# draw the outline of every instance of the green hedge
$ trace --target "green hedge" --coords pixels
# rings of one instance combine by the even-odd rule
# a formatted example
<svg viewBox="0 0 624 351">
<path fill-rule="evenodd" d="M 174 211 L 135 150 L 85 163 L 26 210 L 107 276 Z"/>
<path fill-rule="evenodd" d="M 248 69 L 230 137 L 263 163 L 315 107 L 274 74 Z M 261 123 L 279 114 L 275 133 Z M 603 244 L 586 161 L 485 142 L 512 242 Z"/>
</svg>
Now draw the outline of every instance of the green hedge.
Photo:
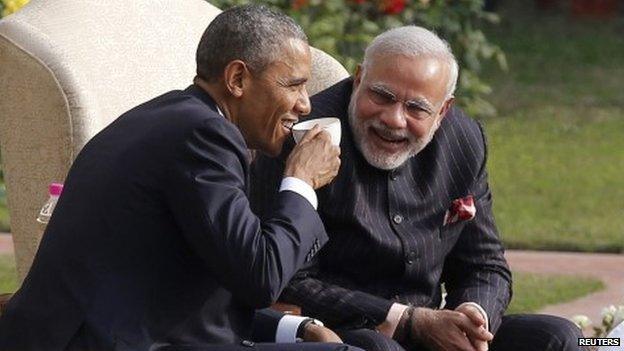
<svg viewBox="0 0 624 351">
<path fill-rule="evenodd" d="M 479 77 L 483 60 L 496 60 L 501 68 L 506 69 L 506 59 L 501 49 L 488 41 L 481 29 L 484 23 L 496 23 L 500 20 L 497 15 L 483 10 L 483 0 L 295 0 L 263 0 L 258 2 L 279 10 L 295 18 L 307 34 L 312 45 L 328 53 L 337 59 L 351 72 L 361 60 L 365 46 L 378 34 L 388 29 L 408 24 L 417 24 L 435 31 L 451 44 L 461 67 L 460 81 L 458 86 L 457 101 L 472 117 L 493 116 L 497 111 L 484 97 L 491 92 L 490 86 Z M 222 9 L 251 2 L 247 0 L 210 0 L 211 3 Z"/>
</svg>

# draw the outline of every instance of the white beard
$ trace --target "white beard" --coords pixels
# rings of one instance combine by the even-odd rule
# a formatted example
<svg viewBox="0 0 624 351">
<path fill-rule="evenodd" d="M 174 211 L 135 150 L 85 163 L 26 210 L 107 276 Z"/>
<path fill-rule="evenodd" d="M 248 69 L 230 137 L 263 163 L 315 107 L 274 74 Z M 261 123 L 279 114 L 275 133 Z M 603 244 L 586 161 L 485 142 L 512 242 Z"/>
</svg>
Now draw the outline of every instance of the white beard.
<svg viewBox="0 0 624 351">
<path fill-rule="evenodd" d="M 406 129 L 400 130 L 389 128 L 377 119 L 371 119 L 364 121 L 357 117 L 354 108 L 356 95 L 354 91 L 350 101 L 348 111 L 349 123 L 354 136 L 355 145 L 360 151 L 368 163 L 374 167 L 385 170 L 391 170 L 399 167 L 403 164 L 410 158 L 416 155 L 426 147 L 430 142 L 441 123 L 441 116 L 437 117 L 427 135 L 419 139 L 410 133 Z M 382 135 L 397 138 L 408 138 L 408 143 L 404 150 L 393 153 L 377 148 L 373 144 L 367 137 L 367 131 L 371 127 Z"/>
</svg>

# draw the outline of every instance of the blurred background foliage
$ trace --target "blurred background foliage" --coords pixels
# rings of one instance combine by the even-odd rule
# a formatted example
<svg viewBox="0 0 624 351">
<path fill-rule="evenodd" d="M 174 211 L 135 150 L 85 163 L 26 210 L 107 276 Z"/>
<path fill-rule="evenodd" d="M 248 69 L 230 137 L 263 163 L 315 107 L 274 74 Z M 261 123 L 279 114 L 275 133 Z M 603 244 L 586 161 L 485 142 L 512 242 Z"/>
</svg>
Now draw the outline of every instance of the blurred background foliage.
<svg viewBox="0 0 624 351">
<path fill-rule="evenodd" d="M 496 111 L 493 105 L 486 100 L 485 96 L 491 92 L 490 86 L 479 77 L 484 61 L 495 61 L 499 68 L 507 69 L 505 56 L 500 48 L 488 41 L 481 28 L 484 23 L 496 23 L 500 20 L 497 14 L 484 11 L 484 0 L 337 0 L 265 0 L 253 2 L 261 3 L 290 15 L 300 24 L 308 36 L 311 44 L 331 55 L 344 65 L 351 74 L 361 60 L 365 47 L 375 36 L 388 29 L 408 24 L 417 24 L 433 30 L 450 43 L 461 67 L 460 81 L 458 85 L 457 102 L 469 115 L 476 117 L 494 116 Z M 210 0 L 211 3 L 222 9 L 252 2 L 248 0 Z"/>
<path fill-rule="evenodd" d="M 492 86 L 494 92 L 488 97 L 499 113 L 495 118 L 481 119 L 489 138 L 489 161 L 490 181 L 494 197 L 494 211 L 500 232 L 507 248 L 567 251 L 589 251 L 624 253 L 624 137 L 624 1 L 592 0 L 544 0 L 526 1 L 500 0 L 497 11 L 501 17 L 500 24 L 483 26 L 487 38 L 501 47 L 508 59 L 509 71 L 502 75 L 498 68 L 485 66 L 480 76 Z"/>
<path fill-rule="evenodd" d="M 312 44 L 335 57 L 351 71 L 360 60 L 365 46 L 375 35 L 393 26 L 415 23 L 435 30 L 450 42 L 462 66 L 458 100 L 468 114 L 481 120 L 489 137 L 489 166 L 496 218 L 505 245 L 509 248 L 572 251 L 624 252 L 624 218 L 623 214 L 624 174 L 624 97 L 624 2 L 605 0 L 537 0 L 529 1 L 493 0 L 262 0 L 266 4 L 287 13 L 301 23 Z M 2 171 L 0 167 L 0 232 L 7 231 L 9 222 Z M 7 14 L 22 6 L 27 0 L 0 0 L 0 14 Z M 223 9 L 249 0 L 211 0 L 213 4 Z M 496 14 L 483 10 L 496 3 Z"/>
<path fill-rule="evenodd" d="M 4 17 L 9 15 L 15 12 L 28 3 L 31 0 L 0 0 L 0 17 Z"/>
<path fill-rule="evenodd" d="M 451 44 L 461 66 L 459 89 L 456 94 L 459 105 L 471 116 L 479 119 L 486 129 L 490 142 L 489 170 L 496 217 L 503 240 L 508 248 L 573 251 L 624 252 L 624 222 L 622 202 L 624 193 L 624 137 L 624 90 L 622 86 L 624 79 L 624 36 L 623 3 L 599 0 L 540 0 L 526 1 L 434 0 L 264 0 L 260 2 L 285 12 L 295 18 L 308 34 L 311 44 L 331 54 L 351 71 L 361 59 L 365 46 L 374 36 L 391 27 L 414 23 L 434 30 Z M 212 0 L 220 8 L 251 2 L 247 0 Z M 496 4 L 496 14 L 485 10 L 491 4 Z"/>
<path fill-rule="evenodd" d="M 484 62 L 491 62 L 490 66 L 506 69 L 506 59 L 501 49 L 489 42 L 481 29 L 484 24 L 496 24 L 499 20 L 498 15 L 484 10 L 484 0 L 265 0 L 256 2 L 261 3 L 290 15 L 301 25 L 308 36 L 312 45 L 332 55 L 352 73 L 362 58 L 365 46 L 377 35 L 387 29 L 407 24 L 417 24 L 434 30 L 450 43 L 459 62 L 461 69 L 456 102 L 472 117 L 493 117 L 497 110 L 486 99 L 492 88 L 479 76 Z M 0 157 L 0 232 L 9 230 L 9 223 Z M 8 16 L 27 4 L 30 0 L 0 0 L 0 17 Z M 251 2 L 250 0 L 209 0 L 210 3 L 222 9 Z"/>
</svg>

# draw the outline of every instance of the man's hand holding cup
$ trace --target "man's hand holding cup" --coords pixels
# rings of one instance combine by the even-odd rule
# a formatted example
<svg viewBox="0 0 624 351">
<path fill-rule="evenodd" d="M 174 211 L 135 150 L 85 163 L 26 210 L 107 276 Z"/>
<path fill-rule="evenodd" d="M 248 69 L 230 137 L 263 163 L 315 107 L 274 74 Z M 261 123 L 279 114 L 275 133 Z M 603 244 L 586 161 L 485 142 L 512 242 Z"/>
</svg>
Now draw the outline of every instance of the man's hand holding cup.
<svg viewBox="0 0 624 351">
<path fill-rule="evenodd" d="M 331 119 L 311 120 L 296 124 L 293 128 L 293 136 L 297 144 L 290 154 L 287 160 L 284 175 L 286 177 L 292 176 L 300 179 L 308 183 L 312 188 L 317 189 L 331 182 L 338 172 L 340 164 L 340 150 L 339 146 L 340 138 L 340 124 L 339 120 L 335 118 Z"/>
</svg>

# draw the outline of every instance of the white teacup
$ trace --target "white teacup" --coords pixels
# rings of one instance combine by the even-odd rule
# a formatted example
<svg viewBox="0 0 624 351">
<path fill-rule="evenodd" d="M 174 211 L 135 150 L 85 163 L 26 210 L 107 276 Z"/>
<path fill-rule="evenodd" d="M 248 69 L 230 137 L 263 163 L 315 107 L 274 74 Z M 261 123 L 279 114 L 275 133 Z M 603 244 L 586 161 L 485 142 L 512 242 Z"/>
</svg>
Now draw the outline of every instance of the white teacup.
<svg viewBox="0 0 624 351">
<path fill-rule="evenodd" d="M 331 137 L 331 141 L 333 145 L 339 146 L 341 137 L 341 128 L 340 119 L 333 117 L 327 117 L 323 118 L 315 119 L 308 120 L 295 124 L 292 129 L 292 134 L 295 141 L 297 144 L 301 140 L 307 131 L 311 129 L 318 124 L 321 128 L 329 133 Z"/>
</svg>

